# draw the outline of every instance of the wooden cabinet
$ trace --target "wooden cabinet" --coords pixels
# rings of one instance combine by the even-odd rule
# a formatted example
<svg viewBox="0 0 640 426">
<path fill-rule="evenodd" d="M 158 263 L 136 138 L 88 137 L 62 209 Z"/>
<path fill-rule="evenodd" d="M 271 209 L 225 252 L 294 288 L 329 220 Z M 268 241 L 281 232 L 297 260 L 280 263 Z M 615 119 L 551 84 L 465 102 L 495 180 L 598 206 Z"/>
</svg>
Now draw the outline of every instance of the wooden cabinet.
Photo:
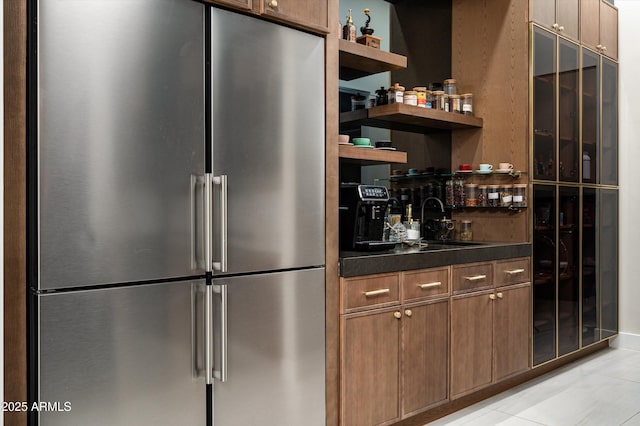
<svg viewBox="0 0 640 426">
<path fill-rule="evenodd" d="M 382 309 L 342 317 L 341 391 L 342 396 L 341 411 L 341 424 L 345 426 L 361 426 L 382 425 L 391 423 L 399 418 L 400 329 L 402 316 L 398 308 Z"/>
<path fill-rule="evenodd" d="M 581 0 L 581 20 L 580 39 L 582 44 L 601 53 L 614 59 L 617 59 L 618 53 L 618 11 L 614 6 L 603 0 Z"/>
<path fill-rule="evenodd" d="M 245 10 L 251 10 L 253 7 L 253 0 L 207 0 L 208 2 L 225 6 L 231 7 L 236 9 Z"/>
<path fill-rule="evenodd" d="M 530 0 L 530 19 L 547 28 L 572 39 L 578 40 L 579 32 L 579 8 L 580 10 L 579 0 Z"/>
<path fill-rule="evenodd" d="M 280 21 L 312 30 L 317 32 L 328 33 L 328 0 L 255 0 L 260 2 L 260 13 L 270 18 Z"/>
<path fill-rule="evenodd" d="M 413 305 L 407 305 L 403 306 L 402 333 L 402 340 L 401 411 L 403 418 L 425 410 L 448 400 L 449 318 L 449 299 L 430 302 Z"/>
<path fill-rule="evenodd" d="M 531 333 L 530 318 L 530 296 L 531 288 L 530 283 L 497 289 L 494 307 L 494 350 L 493 377 L 496 382 L 520 372 L 525 371 L 529 368 L 530 340 Z"/>
</svg>

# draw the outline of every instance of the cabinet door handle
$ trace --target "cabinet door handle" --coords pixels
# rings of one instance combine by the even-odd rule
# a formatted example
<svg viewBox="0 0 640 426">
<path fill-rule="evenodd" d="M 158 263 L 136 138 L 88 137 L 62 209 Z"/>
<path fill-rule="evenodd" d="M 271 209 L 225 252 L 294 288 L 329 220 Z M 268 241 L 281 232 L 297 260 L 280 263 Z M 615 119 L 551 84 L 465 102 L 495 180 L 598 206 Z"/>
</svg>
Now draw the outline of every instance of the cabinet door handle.
<svg viewBox="0 0 640 426">
<path fill-rule="evenodd" d="M 407 309 L 404 311 L 406 316 L 409 317 L 413 316 L 412 315 L 412 311 L 409 309 Z"/>
<path fill-rule="evenodd" d="M 602 50 L 603 46 L 603 45 L 600 44 L 596 46 L 597 51 L 598 50 Z"/>
<path fill-rule="evenodd" d="M 278 7 L 278 3 L 277 0 L 270 0 L 268 3 L 268 7 L 273 8 L 271 9 L 276 9 Z"/>
<path fill-rule="evenodd" d="M 512 275 L 519 274 L 525 272 L 525 269 L 516 269 L 512 270 L 508 270 L 504 272 L 507 274 Z"/>
<path fill-rule="evenodd" d="M 556 30 L 559 28 L 559 24 L 555 23 L 552 25 L 552 27 L 555 31 Z"/>
<path fill-rule="evenodd" d="M 487 278 L 487 276 L 483 274 L 479 275 L 471 276 L 465 276 L 465 280 L 472 281 L 483 280 Z"/>
<path fill-rule="evenodd" d="M 503 294 L 504 293 L 498 292 L 497 295 L 498 298 L 501 299 L 504 297 Z"/>
<path fill-rule="evenodd" d="M 366 292 L 363 294 L 367 297 L 375 296 L 388 293 L 390 292 L 390 289 L 378 289 L 380 290 L 375 290 Z"/>
<path fill-rule="evenodd" d="M 562 30 L 563 32 L 565 28 L 564 27 L 564 26 L 559 26 L 558 29 L 558 31 L 562 32 Z"/>
<path fill-rule="evenodd" d="M 442 282 L 434 282 L 430 283 L 420 284 L 417 286 L 421 288 L 421 289 L 425 289 L 433 287 L 437 287 L 442 285 Z"/>
<path fill-rule="evenodd" d="M 393 312 L 395 313 L 393 314 L 396 319 L 400 319 L 402 316 L 402 315 L 399 311 L 395 311 L 397 312 Z"/>
<path fill-rule="evenodd" d="M 496 299 L 496 295 L 494 294 L 490 294 L 489 296 L 490 300 L 494 300 Z"/>
<path fill-rule="evenodd" d="M 602 51 L 605 52 L 607 51 L 607 47 L 606 46 L 602 46 Z"/>
</svg>

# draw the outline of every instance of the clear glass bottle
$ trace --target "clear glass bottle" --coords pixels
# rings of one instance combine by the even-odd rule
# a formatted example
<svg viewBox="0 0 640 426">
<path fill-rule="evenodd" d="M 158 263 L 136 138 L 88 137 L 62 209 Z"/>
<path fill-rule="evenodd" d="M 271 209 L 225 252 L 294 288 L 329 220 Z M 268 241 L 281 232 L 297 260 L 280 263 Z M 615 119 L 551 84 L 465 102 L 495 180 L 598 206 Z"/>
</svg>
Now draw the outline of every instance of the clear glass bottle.
<svg viewBox="0 0 640 426">
<path fill-rule="evenodd" d="M 353 23 L 352 14 L 352 9 L 350 9 L 346 19 L 346 23 L 343 27 L 342 32 L 342 38 L 351 42 L 356 42 L 356 28 Z"/>
<path fill-rule="evenodd" d="M 471 226 L 472 222 L 471 220 L 462 220 L 459 235 L 459 239 L 462 241 L 470 241 L 473 239 L 473 235 Z"/>
</svg>

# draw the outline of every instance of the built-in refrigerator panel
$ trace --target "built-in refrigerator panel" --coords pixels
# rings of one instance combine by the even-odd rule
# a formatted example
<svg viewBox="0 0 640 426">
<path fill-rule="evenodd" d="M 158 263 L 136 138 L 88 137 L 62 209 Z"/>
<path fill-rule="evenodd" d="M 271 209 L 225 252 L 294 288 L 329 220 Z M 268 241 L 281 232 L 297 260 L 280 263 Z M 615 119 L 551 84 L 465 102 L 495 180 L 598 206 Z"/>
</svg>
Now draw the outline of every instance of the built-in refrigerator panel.
<svg viewBox="0 0 640 426">
<path fill-rule="evenodd" d="M 211 12 L 212 120 L 212 160 L 214 176 L 227 175 L 227 201 L 226 215 L 227 235 L 226 254 L 228 274 L 324 265 L 324 115 L 324 40 L 320 37 L 250 17 L 212 8 Z M 224 219 L 221 211 L 222 183 L 214 186 L 214 237 L 213 260 L 218 263 L 223 255 L 221 223 Z"/>
<path fill-rule="evenodd" d="M 80 1 L 40 0 L 38 4 L 37 32 L 37 98 L 39 238 L 39 289 L 48 289 L 191 276 L 202 273 L 204 266 L 200 215 L 202 182 L 196 178 L 205 173 L 205 5 L 189 0 L 84 0 Z"/>
<path fill-rule="evenodd" d="M 324 268 L 224 278 L 213 280 L 214 371 L 216 378 L 213 387 L 213 426 L 238 425 L 325 426 L 325 313 Z"/>
<path fill-rule="evenodd" d="M 45 426 L 91 425 L 96 426 L 130 425 L 143 426 L 176 425 L 204 425 L 206 421 L 206 398 L 204 374 L 204 323 L 205 281 L 180 281 L 169 283 L 57 293 L 36 296 L 39 309 L 38 395 L 36 401 L 59 402 L 61 411 L 43 411 L 39 413 L 39 424 Z"/>
</svg>

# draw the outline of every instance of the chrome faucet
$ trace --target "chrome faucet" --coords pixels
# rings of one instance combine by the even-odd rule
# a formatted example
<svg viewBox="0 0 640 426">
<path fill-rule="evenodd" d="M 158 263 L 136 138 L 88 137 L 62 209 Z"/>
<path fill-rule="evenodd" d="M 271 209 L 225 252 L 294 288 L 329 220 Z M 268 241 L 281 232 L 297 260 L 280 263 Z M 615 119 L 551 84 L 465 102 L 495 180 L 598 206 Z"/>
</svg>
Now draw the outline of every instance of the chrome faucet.
<svg viewBox="0 0 640 426">
<path fill-rule="evenodd" d="M 420 225 L 423 229 L 421 233 L 422 235 L 426 235 L 425 233 L 427 228 L 424 219 L 424 208 L 427 202 L 431 200 L 433 200 L 439 203 L 441 211 L 443 215 L 443 218 L 446 218 L 444 205 L 443 203 L 439 198 L 435 197 L 428 197 L 422 201 L 421 206 L 421 219 Z"/>
</svg>

